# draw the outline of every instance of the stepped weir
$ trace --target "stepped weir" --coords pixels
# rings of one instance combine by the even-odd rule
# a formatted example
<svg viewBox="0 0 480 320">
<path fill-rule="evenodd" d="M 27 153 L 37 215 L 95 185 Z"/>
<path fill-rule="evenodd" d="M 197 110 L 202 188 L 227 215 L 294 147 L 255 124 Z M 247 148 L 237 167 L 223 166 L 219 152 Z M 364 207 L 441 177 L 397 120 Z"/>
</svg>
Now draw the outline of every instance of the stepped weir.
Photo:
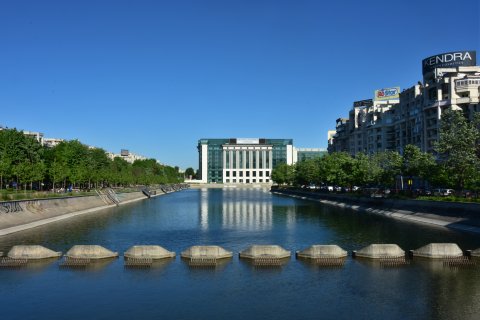
<svg viewBox="0 0 480 320">
<path fill-rule="evenodd" d="M 248 248 L 244 250 L 239 253 L 239 257 L 242 259 L 247 259 L 251 261 L 253 265 L 258 267 L 267 266 L 282 266 L 287 263 L 291 256 L 291 252 L 277 245 L 253 245 Z"/>
<path fill-rule="evenodd" d="M 181 257 L 188 262 L 189 267 L 216 267 L 220 262 L 224 261 L 233 257 L 233 253 L 219 246 L 192 246 L 186 250 L 181 253 Z"/>
<path fill-rule="evenodd" d="M 125 263 L 125 267 L 129 267 L 134 268 L 136 267 L 141 268 L 147 268 L 151 267 L 153 263 L 157 260 L 166 259 L 170 259 L 175 257 L 175 252 L 171 252 L 160 246 L 154 245 L 137 245 L 130 248 L 124 253 Z"/>
<path fill-rule="evenodd" d="M 332 267 L 339 267 L 344 265 L 348 252 L 336 245 L 314 245 L 301 251 L 296 251 L 296 258 L 312 263 L 319 266 Z"/>
<path fill-rule="evenodd" d="M 431 243 L 415 250 L 410 250 L 411 256 L 415 258 L 426 258 L 436 265 L 452 269 L 476 267 L 480 265 L 480 248 L 475 250 L 467 250 L 465 256 L 456 243 Z M 113 258 L 119 257 L 117 253 L 98 245 L 74 245 L 64 256 L 64 260 L 60 263 L 60 267 L 69 268 L 103 267 L 109 264 Z M 405 251 L 395 244 L 372 244 L 357 251 L 352 251 L 352 258 L 362 258 L 363 262 L 369 265 L 386 268 L 402 266 L 410 264 L 410 260 L 405 256 Z M 153 266 L 166 265 L 175 258 L 176 253 L 157 245 L 134 245 L 124 252 L 124 263 L 125 267 L 149 268 Z M 21 268 L 33 263 L 33 261 L 51 261 L 61 256 L 61 252 L 57 252 L 38 245 L 17 245 L 12 247 L 7 256 L 0 255 L 0 268 Z M 253 245 L 239 253 L 239 258 L 247 260 L 255 267 L 279 267 L 287 264 L 291 256 L 291 252 L 277 245 Z M 329 267 L 340 267 L 344 265 L 348 255 L 347 251 L 336 245 L 313 245 L 295 253 L 296 258 L 318 266 Z M 189 267 L 216 267 L 225 263 L 233 257 L 233 253 L 219 246 L 208 245 L 206 246 L 192 246 L 181 253 L 181 258 L 187 262 Z"/>
<path fill-rule="evenodd" d="M 101 246 L 97 245 L 75 245 L 64 255 L 65 259 L 63 263 L 59 267 L 74 268 L 78 267 L 81 268 L 86 267 L 95 261 L 105 259 L 110 259 L 118 257 L 118 252 L 113 252 Z"/>
</svg>

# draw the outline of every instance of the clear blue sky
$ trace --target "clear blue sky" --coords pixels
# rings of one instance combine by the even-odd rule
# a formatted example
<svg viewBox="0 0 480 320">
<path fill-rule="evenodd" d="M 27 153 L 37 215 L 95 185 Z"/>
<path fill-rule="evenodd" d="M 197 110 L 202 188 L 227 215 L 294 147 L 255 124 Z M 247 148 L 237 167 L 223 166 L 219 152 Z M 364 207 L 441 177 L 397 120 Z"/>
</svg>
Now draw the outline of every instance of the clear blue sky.
<svg viewBox="0 0 480 320">
<path fill-rule="evenodd" d="M 43 1 L 2 0 L 0 4 L 0 124 L 12 128 L 44 132 L 46 137 L 73 139 L 118 153 L 122 148 L 183 168 L 198 166 L 197 142 L 199 138 L 247 137 L 292 138 L 297 147 L 327 147 L 327 129 L 334 129 L 336 119 L 347 115 L 354 100 L 372 98 L 375 89 L 392 86 L 409 87 L 421 79 L 421 59 L 439 53 L 458 50 L 479 50 L 479 5 L 477 0 L 435 1 L 278 1 L 245 0 L 191 1 Z"/>
</svg>

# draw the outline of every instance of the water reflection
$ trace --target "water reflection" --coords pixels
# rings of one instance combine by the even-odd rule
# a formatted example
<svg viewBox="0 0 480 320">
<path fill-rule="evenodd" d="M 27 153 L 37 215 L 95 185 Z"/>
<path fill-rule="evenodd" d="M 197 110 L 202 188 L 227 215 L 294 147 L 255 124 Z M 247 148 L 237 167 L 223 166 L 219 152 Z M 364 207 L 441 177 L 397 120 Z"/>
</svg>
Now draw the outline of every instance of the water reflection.
<svg viewBox="0 0 480 320">
<path fill-rule="evenodd" d="M 220 192 L 207 189 L 201 189 L 199 194 L 200 206 L 200 227 L 204 230 L 208 230 L 210 223 L 216 227 L 219 221 L 223 229 L 232 229 L 256 231 L 268 230 L 272 228 L 273 222 L 273 207 L 271 202 L 265 200 L 260 194 L 268 190 L 226 188 Z M 290 209 L 289 218 L 289 222 L 294 222 L 294 211 Z"/>
</svg>

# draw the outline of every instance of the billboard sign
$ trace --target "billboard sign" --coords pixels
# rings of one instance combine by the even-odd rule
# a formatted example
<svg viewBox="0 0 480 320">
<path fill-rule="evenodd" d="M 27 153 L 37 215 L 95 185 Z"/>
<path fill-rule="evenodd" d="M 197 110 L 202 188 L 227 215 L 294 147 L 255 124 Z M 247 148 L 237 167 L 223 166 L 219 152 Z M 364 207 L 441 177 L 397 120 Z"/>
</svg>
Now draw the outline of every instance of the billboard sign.
<svg viewBox="0 0 480 320">
<path fill-rule="evenodd" d="M 364 100 L 354 101 L 353 106 L 354 108 L 365 107 L 369 107 L 373 106 L 373 102 L 372 99 L 368 99 Z"/>
<path fill-rule="evenodd" d="M 436 68 L 441 68 L 464 66 L 476 66 L 476 51 L 458 51 L 456 52 L 452 52 L 444 53 L 429 57 L 423 60 L 422 61 L 422 72 L 425 76 L 425 74 L 432 71 Z"/>
<path fill-rule="evenodd" d="M 383 89 L 375 90 L 375 96 L 374 100 L 378 101 L 393 100 L 399 100 L 400 88 L 401 87 L 393 87 L 391 88 L 387 88 Z"/>
</svg>

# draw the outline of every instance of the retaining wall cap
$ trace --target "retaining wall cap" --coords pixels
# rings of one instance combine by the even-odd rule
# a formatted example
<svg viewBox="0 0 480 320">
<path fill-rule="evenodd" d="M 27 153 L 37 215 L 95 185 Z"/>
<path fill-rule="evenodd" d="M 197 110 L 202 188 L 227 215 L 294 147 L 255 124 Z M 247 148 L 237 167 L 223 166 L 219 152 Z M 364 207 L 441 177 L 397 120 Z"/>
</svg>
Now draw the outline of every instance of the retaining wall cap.
<svg viewBox="0 0 480 320">
<path fill-rule="evenodd" d="M 136 246 L 133 246 L 127 250 L 124 254 L 125 257 L 132 258 L 150 258 L 155 259 L 170 258 L 175 257 L 175 252 L 171 252 L 160 246 L 156 245 L 140 245 Z"/>
<path fill-rule="evenodd" d="M 312 245 L 312 246 L 303 250 L 298 252 L 297 254 L 299 257 L 310 258 L 339 258 L 347 256 L 347 252 L 337 245 Z"/>
<path fill-rule="evenodd" d="M 383 258 L 396 258 L 405 256 L 405 251 L 400 248 L 397 244 L 372 244 L 356 252 L 356 256 L 359 257 L 370 258 L 374 259 Z"/>
<path fill-rule="evenodd" d="M 462 251 L 457 244 L 453 243 L 431 243 L 427 245 L 413 251 L 414 256 L 430 258 L 438 258 L 453 257 L 464 256 Z"/>
<path fill-rule="evenodd" d="M 230 251 L 228 251 L 223 248 L 219 246 L 192 246 L 186 250 L 181 253 L 181 257 L 186 258 L 214 258 L 218 259 L 225 258 L 233 257 L 233 253 Z"/>
<path fill-rule="evenodd" d="M 291 252 L 277 245 L 253 245 L 248 248 L 240 252 L 240 257 L 245 258 L 252 258 L 252 259 L 261 257 L 284 258 L 291 257 Z"/>
<path fill-rule="evenodd" d="M 65 255 L 65 257 L 74 258 L 79 258 L 98 259 L 118 257 L 118 252 L 113 252 L 101 246 L 97 245 L 74 245 Z"/>
<path fill-rule="evenodd" d="M 44 259 L 51 258 L 60 257 L 62 253 L 53 251 L 49 249 L 39 245 L 16 245 L 9 251 L 8 256 L 9 258 L 18 259 Z"/>
</svg>

